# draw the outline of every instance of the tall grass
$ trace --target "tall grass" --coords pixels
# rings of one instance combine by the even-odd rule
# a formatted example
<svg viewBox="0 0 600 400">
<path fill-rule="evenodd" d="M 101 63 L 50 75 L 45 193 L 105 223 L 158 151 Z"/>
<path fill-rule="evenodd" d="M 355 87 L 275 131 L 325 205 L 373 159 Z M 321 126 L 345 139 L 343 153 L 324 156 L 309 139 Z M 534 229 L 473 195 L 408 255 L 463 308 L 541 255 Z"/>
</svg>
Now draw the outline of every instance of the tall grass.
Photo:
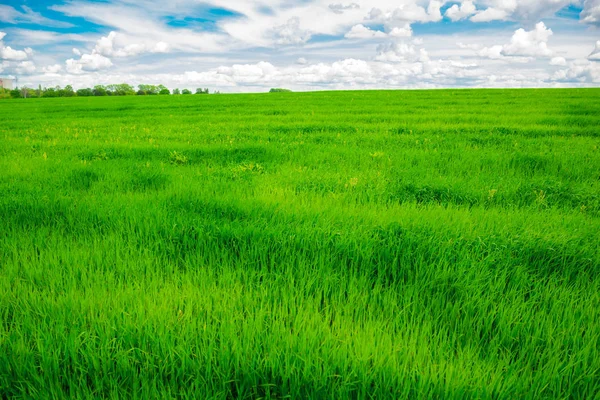
<svg viewBox="0 0 600 400">
<path fill-rule="evenodd" d="M 487 91 L 359 92 L 130 98 L 30 99 L 0 105 L 0 398 L 458 398 L 594 398 L 600 395 L 600 146 L 598 90 L 497 90 Z"/>
</svg>

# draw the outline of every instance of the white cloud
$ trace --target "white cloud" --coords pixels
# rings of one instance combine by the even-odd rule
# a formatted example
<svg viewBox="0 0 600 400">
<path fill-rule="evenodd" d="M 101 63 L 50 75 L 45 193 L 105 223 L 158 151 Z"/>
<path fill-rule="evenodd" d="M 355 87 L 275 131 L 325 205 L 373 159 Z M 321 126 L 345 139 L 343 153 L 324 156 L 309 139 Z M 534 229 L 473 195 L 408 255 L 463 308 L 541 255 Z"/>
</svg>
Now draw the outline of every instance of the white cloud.
<svg viewBox="0 0 600 400">
<path fill-rule="evenodd" d="M 417 5 L 416 2 L 407 2 L 395 8 L 382 9 L 376 7 L 372 8 L 367 16 L 367 20 L 384 24 L 391 29 L 398 26 L 405 27 L 407 23 L 419 22 L 423 23 L 428 22 L 435 22 L 440 21 L 442 17 L 440 9 L 444 2 L 434 0 L 429 2 L 427 8 Z"/>
<path fill-rule="evenodd" d="M 547 28 L 543 22 L 539 22 L 532 31 L 527 31 L 521 28 L 515 31 L 511 39 L 510 43 L 503 45 L 496 45 L 489 47 L 485 47 L 478 50 L 478 56 L 493 59 L 499 59 L 510 58 L 511 61 L 524 62 L 531 58 L 538 57 L 549 57 L 554 54 L 548 47 L 548 40 L 553 34 L 552 30 Z M 458 45 L 466 48 L 468 45 L 461 44 Z M 474 50 L 478 47 L 472 47 Z"/>
<path fill-rule="evenodd" d="M 26 51 L 12 49 L 10 46 L 1 46 L 0 44 L 0 58 L 2 59 L 19 61 L 17 60 L 25 60 L 29 57 Z"/>
<path fill-rule="evenodd" d="M 308 63 L 308 62 L 306 58 L 302 57 L 301 57 L 296 60 L 296 64 L 303 65 L 309 64 Z"/>
<path fill-rule="evenodd" d="M 510 14 L 506 10 L 490 7 L 474 15 L 470 20 L 473 22 L 489 22 L 499 20 L 506 20 Z"/>
<path fill-rule="evenodd" d="M 169 45 L 164 42 L 160 42 L 153 44 L 142 44 L 138 43 L 122 44 L 121 35 L 116 32 L 112 31 L 108 35 L 99 39 L 94 48 L 90 54 L 82 54 L 79 49 L 73 47 L 72 52 L 81 58 L 77 59 L 70 59 L 66 61 L 66 72 L 73 74 L 82 74 L 86 72 L 102 70 L 112 67 L 113 63 L 109 57 L 114 58 L 121 58 L 137 56 L 143 53 L 164 53 L 169 51 Z"/>
<path fill-rule="evenodd" d="M 503 48 L 502 44 L 489 47 L 485 47 L 479 50 L 477 54 L 481 57 L 493 59 L 500 59 L 504 58 L 504 55 L 502 54 Z"/>
<path fill-rule="evenodd" d="M 550 65 L 555 66 L 566 66 L 567 63 L 565 58 L 563 57 L 553 57 L 550 61 Z"/>
<path fill-rule="evenodd" d="M 476 3 L 486 7 L 474 15 L 470 20 L 474 22 L 486 22 L 498 20 L 509 20 L 526 21 L 530 22 L 538 20 L 545 16 L 552 16 L 558 11 L 570 4 L 578 4 L 581 0 L 480 0 Z"/>
<path fill-rule="evenodd" d="M 63 69 L 61 65 L 60 64 L 56 64 L 54 65 L 50 65 L 43 68 L 42 71 L 49 74 L 55 74 L 59 73 Z"/>
<path fill-rule="evenodd" d="M 583 9 L 580 17 L 582 22 L 595 25 L 600 25 L 600 0 L 585 0 Z"/>
<path fill-rule="evenodd" d="M 472 15 L 476 12 L 476 8 L 473 1 L 464 1 L 459 5 L 455 4 L 446 11 L 445 16 L 449 18 L 453 21 L 458 21 L 466 18 Z"/>
<path fill-rule="evenodd" d="M 169 47 L 167 43 L 163 42 L 159 42 L 152 45 L 148 44 L 133 43 L 127 44 L 120 44 L 118 43 L 121 36 L 117 32 L 111 31 L 109 35 L 98 40 L 93 52 L 94 53 L 100 54 L 106 57 L 115 57 L 119 58 L 135 56 L 144 53 L 165 53 L 169 51 Z"/>
<path fill-rule="evenodd" d="M 229 78 L 229 80 L 239 83 L 250 84 L 258 83 L 264 81 L 274 80 L 278 73 L 277 68 L 270 63 L 266 62 L 260 62 L 256 64 L 237 64 L 230 67 L 219 67 L 216 71 L 217 75 L 222 75 Z"/>
<path fill-rule="evenodd" d="M 23 50 L 15 50 L 9 46 L 5 46 L 2 40 L 6 36 L 6 32 L 0 32 L 0 59 L 15 61 L 20 61 L 25 60 L 34 53 L 31 48 L 26 48 Z"/>
<path fill-rule="evenodd" d="M 401 27 L 395 27 L 389 32 L 389 36 L 397 38 L 410 37 L 413 35 L 413 31 L 410 25 L 411 24 L 405 24 L 405 26 Z"/>
<path fill-rule="evenodd" d="M 388 36 L 384 32 L 373 30 L 361 24 L 353 26 L 351 30 L 347 33 L 346 33 L 345 37 L 349 39 L 365 39 L 380 38 Z"/>
<path fill-rule="evenodd" d="M 413 45 L 410 45 L 405 43 L 391 42 L 393 43 L 383 44 L 378 46 L 375 60 L 378 61 L 396 63 L 411 63 L 419 61 L 424 62 L 429 60 L 429 56 L 424 48 L 418 49 Z"/>
<path fill-rule="evenodd" d="M 20 74 L 33 74 L 36 70 L 37 69 L 35 65 L 32 61 L 21 61 L 16 67 L 16 72 Z"/>
<path fill-rule="evenodd" d="M 360 7 L 358 4 L 354 3 L 343 5 L 345 4 L 336 3 L 338 4 L 331 4 L 328 6 L 330 10 L 336 14 L 342 14 L 345 12 L 343 11 L 359 9 Z"/>
<path fill-rule="evenodd" d="M 539 22 L 532 31 L 526 31 L 523 29 L 518 29 L 511 38 L 511 42 L 503 47 L 502 54 L 508 56 L 514 56 L 537 57 L 535 56 L 547 57 L 552 55 L 552 51 L 548 48 L 547 44 L 549 39 L 553 34 L 552 30 L 547 28 L 543 22 Z"/>
<path fill-rule="evenodd" d="M 596 61 L 600 61 L 600 40 L 598 41 L 596 41 L 595 47 L 591 54 L 588 56 L 588 60 Z"/>
<path fill-rule="evenodd" d="M 583 83 L 587 82 L 596 83 L 600 83 L 600 63 L 591 62 L 587 60 L 576 60 L 569 65 L 568 68 L 558 71 L 553 75 L 552 79 L 557 81 L 568 82 L 574 82 Z"/>
<path fill-rule="evenodd" d="M 481 45 L 477 44 L 467 44 L 460 42 L 456 42 L 457 46 L 462 49 L 465 49 L 477 51 L 481 50 Z"/>
<path fill-rule="evenodd" d="M 113 64 L 110 59 L 100 54 L 96 53 L 90 54 L 83 54 L 79 60 L 72 59 L 66 60 L 66 69 L 68 73 L 75 74 L 83 74 L 84 72 L 95 71 L 106 69 L 111 67 Z"/>
<path fill-rule="evenodd" d="M 170 51 L 170 47 L 169 44 L 161 41 L 161 42 L 156 43 L 150 50 L 151 53 L 167 53 Z"/>
<path fill-rule="evenodd" d="M 273 29 L 273 35 L 275 38 L 275 43 L 281 45 L 298 45 L 306 43 L 310 39 L 311 35 L 308 31 L 301 29 L 300 24 L 300 19 L 297 17 L 293 17 L 288 20 L 285 24 L 278 26 Z"/>
</svg>

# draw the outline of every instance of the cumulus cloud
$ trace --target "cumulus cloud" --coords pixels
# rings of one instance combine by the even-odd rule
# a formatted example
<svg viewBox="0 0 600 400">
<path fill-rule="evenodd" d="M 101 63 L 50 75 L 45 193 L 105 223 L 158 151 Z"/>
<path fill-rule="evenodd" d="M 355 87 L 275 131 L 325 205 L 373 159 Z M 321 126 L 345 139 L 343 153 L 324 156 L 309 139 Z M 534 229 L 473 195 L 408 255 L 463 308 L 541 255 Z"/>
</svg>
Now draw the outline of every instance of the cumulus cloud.
<svg viewBox="0 0 600 400">
<path fill-rule="evenodd" d="M 477 54 L 481 57 L 493 59 L 501 59 L 505 57 L 502 53 L 503 49 L 503 45 L 494 45 L 496 46 L 486 47 L 482 48 L 478 50 Z"/>
<path fill-rule="evenodd" d="M 596 25 L 600 26 L 600 0 L 585 0 L 584 3 L 583 9 L 580 16 L 582 22 L 589 24 Z"/>
<path fill-rule="evenodd" d="M 411 24 L 405 24 L 405 26 L 401 27 L 393 27 L 389 34 L 390 37 L 401 38 L 406 37 L 410 37 L 413 35 L 413 31 L 410 25 Z"/>
<path fill-rule="evenodd" d="M 556 81 L 584 83 L 585 82 L 600 83 L 600 63 L 593 62 L 586 60 L 576 60 L 569 65 L 568 68 L 557 71 L 553 76 L 552 79 Z"/>
<path fill-rule="evenodd" d="M 549 39 L 553 34 L 552 30 L 546 27 L 546 26 L 543 22 L 539 22 L 532 31 L 526 31 L 522 28 L 517 30 L 511 39 L 511 42 L 503 47 L 502 54 L 508 56 L 517 56 L 534 57 L 538 56 L 543 57 L 547 57 L 552 55 L 552 51 L 548 48 L 547 44 Z"/>
<path fill-rule="evenodd" d="M 384 32 L 373 30 L 361 24 L 353 26 L 351 30 L 347 33 L 346 33 L 345 37 L 351 39 L 365 39 L 380 38 L 388 36 Z"/>
<path fill-rule="evenodd" d="M 378 46 L 375 60 L 385 62 L 398 63 L 425 62 L 430 59 L 426 50 L 422 48 L 418 49 L 414 45 L 398 42 L 393 42 L 391 43 L 383 44 Z"/>
<path fill-rule="evenodd" d="M 311 35 L 308 31 L 301 29 L 300 24 L 300 19 L 297 17 L 293 17 L 288 20 L 285 24 L 277 26 L 273 29 L 273 35 L 275 38 L 275 43 L 281 45 L 298 45 L 306 43 L 310 39 Z"/>
<path fill-rule="evenodd" d="M 0 58 L 2 59 L 19 61 L 17 60 L 25 60 L 28 58 L 28 54 L 26 51 L 22 50 L 17 50 L 13 49 L 9 46 L 0 46 Z"/>
<path fill-rule="evenodd" d="M 66 69 L 68 73 L 73 74 L 82 74 L 86 72 L 95 71 L 106 69 L 111 67 L 113 64 L 110 59 L 100 54 L 96 53 L 90 54 L 83 54 L 80 59 L 70 59 L 66 61 Z"/>
<path fill-rule="evenodd" d="M 588 60 L 596 61 L 600 61 L 600 40 L 596 42 L 595 47 L 591 54 L 588 56 Z"/>
<path fill-rule="evenodd" d="M 169 47 L 167 43 L 163 42 L 159 42 L 151 45 L 136 43 L 126 44 L 119 46 L 117 43 L 119 36 L 118 32 L 111 31 L 109 35 L 98 40 L 93 52 L 108 57 L 115 57 L 119 58 L 135 56 L 144 53 L 165 53 L 169 51 Z"/>
<path fill-rule="evenodd" d="M 233 81 L 245 84 L 249 84 L 272 80 L 275 78 L 278 73 L 277 68 L 268 62 L 260 62 L 256 64 L 237 64 L 230 67 L 219 67 L 216 71 L 217 74 L 227 77 Z"/>
<path fill-rule="evenodd" d="M 553 57 L 550 61 L 550 65 L 555 66 L 565 66 L 567 63 L 565 58 L 563 57 Z"/>
<path fill-rule="evenodd" d="M 418 5 L 414 2 L 409 2 L 390 9 L 372 8 L 366 18 L 371 21 L 382 23 L 391 28 L 398 26 L 406 26 L 407 23 L 419 22 L 423 23 L 428 22 L 437 22 L 442 19 L 441 10 L 443 3 L 442 1 L 431 0 L 426 8 Z"/>
<path fill-rule="evenodd" d="M 167 53 L 170 51 L 170 47 L 168 43 L 164 42 L 161 41 L 161 42 L 156 43 L 150 50 L 151 53 Z"/>
<path fill-rule="evenodd" d="M 35 65 L 32 61 L 23 61 L 19 63 L 18 63 L 15 69 L 18 74 L 33 74 L 36 70 L 37 69 Z"/>
<path fill-rule="evenodd" d="M 532 31 L 527 31 L 521 28 L 515 31 L 509 43 L 504 45 L 498 45 L 477 49 L 476 45 L 470 48 L 477 50 L 480 57 L 494 59 L 500 59 L 509 58 L 513 61 L 525 61 L 528 59 L 536 57 L 550 57 L 554 53 L 548 47 L 548 40 L 553 34 L 552 30 L 546 27 L 543 22 L 539 22 Z M 464 48 L 469 48 L 468 45 L 458 44 Z"/>
<path fill-rule="evenodd" d="M 370 10 L 365 19 L 370 23 L 375 24 L 383 24 L 388 35 L 392 37 L 410 37 L 413 33 L 411 24 L 418 22 L 420 23 L 435 22 L 442 20 L 441 8 L 446 1 L 431 0 L 428 4 L 426 8 L 414 2 L 407 2 L 393 8 L 382 8 L 374 7 Z"/>
<path fill-rule="evenodd" d="M 63 69 L 61 65 L 59 64 L 53 64 L 55 65 L 50 65 L 42 68 L 42 71 L 45 73 L 51 74 L 55 74 L 59 73 Z"/>
<path fill-rule="evenodd" d="M 464 1 L 459 5 L 455 4 L 446 11 L 445 16 L 449 18 L 453 21 L 458 21 L 466 18 L 472 15 L 476 12 L 476 8 L 473 1 Z"/>
<path fill-rule="evenodd" d="M 509 12 L 505 10 L 491 7 L 480 12 L 469 19 L 473 22 L 489 22 L 499 20 L 505 20 L 509 17 Z"/>
<path fill-rule="evenodd" d="M 488 0 L 476 2 L 487 7 L 477 12 L 470 20 L 474 22 L 487 22 L 499 20 L 535 21 L 544 16 L 552 16 L 558 11 L 570 4 L 577 4 L 580 0 Z"/>
<path fill-rule="evenodd" d="M 81 58 L 77 59 L 70 59 L 66 61 L 66 72 L 73 74 L 82 74 L 86 72 L 102 70 L 112 67 L 113 65 L 111 58 L 120 58 L 131 57 L 146 53 L 164 53 L 169 51 L 169 47 L 165 42 L 160 42 L 152 44 L 142 43 L 121 43 L 125 40 L 117 32 L 111 31 L 108 35 L 99 39 L 94 48 L 90 54 L 82 54 L 80 50 L 73 48 L 73 53 Z"/>
<path fill-rule="evenodd" d="M 14 49 L 9 46 L 5 46 L 2 40 L 7 34 L 4 32 L 0 32 L 0 59 L 15 61 L 20 61 L 25 60 L 34 53 L 31 48 L 26 48 L 23 50 L 18 50 Z"/>
</svg>

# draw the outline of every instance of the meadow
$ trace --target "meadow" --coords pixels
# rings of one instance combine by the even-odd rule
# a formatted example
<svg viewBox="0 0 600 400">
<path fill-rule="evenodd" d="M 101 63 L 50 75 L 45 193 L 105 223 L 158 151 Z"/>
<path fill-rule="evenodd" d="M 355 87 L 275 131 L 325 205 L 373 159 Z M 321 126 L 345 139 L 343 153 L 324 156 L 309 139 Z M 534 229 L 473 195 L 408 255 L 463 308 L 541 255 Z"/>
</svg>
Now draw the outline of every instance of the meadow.
<svg viewBox="0 0 600 400">
<path fill-rule="evenodd" d="M 39 399 L 77 398 L 272 399 L 517 399 L 591 399 L 600 397 L 600 89 L 564 90 L 476 90 L 340 92 L 90 98 L 21 99 L 0 101 L 0 398 Z"/>
</svg>

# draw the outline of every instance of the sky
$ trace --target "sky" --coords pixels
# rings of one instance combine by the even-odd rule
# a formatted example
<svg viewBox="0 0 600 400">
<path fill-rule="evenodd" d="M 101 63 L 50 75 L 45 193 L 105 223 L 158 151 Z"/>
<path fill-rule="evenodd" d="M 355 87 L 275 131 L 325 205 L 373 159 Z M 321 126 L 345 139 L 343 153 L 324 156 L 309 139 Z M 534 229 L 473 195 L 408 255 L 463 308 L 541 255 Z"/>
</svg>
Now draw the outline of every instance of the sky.
<svg viewBox="0 0 600 400">
<path fill-rule="evenodd" d="M 170 88 L 208 88 L 225 92 L 261 92 L 273 87 L 283 87 L 298 91 L 318 90 L 513 87 L 600 87 L 600 0 L 477 0 L 455 1 L 433 0 L 139 0 L 66 1 L 0 0 L 0 76 L 18 78 L 18 86 L 43 87 L 72 85 L 75 89 L 102 84 L 162 84 Z"/>
</svg>

